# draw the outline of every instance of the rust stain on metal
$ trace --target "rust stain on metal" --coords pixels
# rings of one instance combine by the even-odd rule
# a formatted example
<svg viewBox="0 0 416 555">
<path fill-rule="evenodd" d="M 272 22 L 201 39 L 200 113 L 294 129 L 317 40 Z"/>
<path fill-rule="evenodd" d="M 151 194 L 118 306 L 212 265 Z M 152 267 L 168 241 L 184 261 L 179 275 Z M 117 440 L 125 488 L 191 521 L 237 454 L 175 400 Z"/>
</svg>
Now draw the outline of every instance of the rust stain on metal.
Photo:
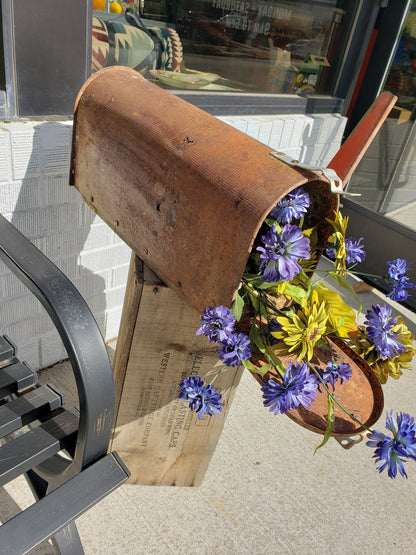
<svg viewBox="0 0 416 555">
<path fill-rule="evenodd" d="M 294 169 L 270 155 L 271 149 L 204 112 L 147 81 L 131 69 L 113 66 L 97 73 L 83 86 L 76 102 L 72 162 L 72 182 L 86 200 L 99 215 L 152 269 L 161 278 L 194 308 L 200 312 L 207 306 L 232 303 L 255 238 L 264 219 L 278 201 L 297 186 L 304 185 L 312 197 L 311 224 L 317 224 L 323 246 L 330 232 L 324 217 L 332 217 L 339 199 L 331 193 L 327 180 L 311 171 Z"/>
<path fill-rule="evenodd" d="M 335 391 L 335 396 L 338 402 L 367 427 L 371 427 L 380 417 L 383 411 L 384 401 L 382 386 L 374 373 L 364 360 L 340 339 L 330 339 L 332 354 L 337 364 L 348 363 L 352 371 L 352 378 L 341 385 L 337 384 Z M 319 393 L 309 410 L 303 407 L 286 413 L 292 420 L 312 431 L 324 434 L 328 420 L 327 392 L 320 385 Z M 361 433 L 366 430 L 347 415 L 338 405 L 334 404 L 335 425 L 332 435 L 339 438 L 353 436 Z M 318 369 L 324 369 L 331 358 L 331 352 L 315 347 L 311 363 Z M 264 377 L 253 374 L 260 384 L 267 379 L 281 380 L 275 371 L 267 373 Z M 297 357 L 281 357 L 284 363 L 295 362 Z"/>
</svg>

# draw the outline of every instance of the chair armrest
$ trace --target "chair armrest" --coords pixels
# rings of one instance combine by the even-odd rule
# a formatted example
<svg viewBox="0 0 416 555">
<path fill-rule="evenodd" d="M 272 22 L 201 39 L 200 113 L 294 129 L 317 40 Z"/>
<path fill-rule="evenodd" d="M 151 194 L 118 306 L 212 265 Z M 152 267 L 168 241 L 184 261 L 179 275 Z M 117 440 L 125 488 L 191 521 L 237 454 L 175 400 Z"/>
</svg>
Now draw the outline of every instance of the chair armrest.
<svg viewBox="0 0 416 555">
<path fill-rule="evenodd" d="M 47 311 L 62 339 L 72 366 L 77 384 L 80 407 L 80 422 L 74 462 L 78 468 L 82 468 L 107 452 L 114 418 L 115 395 L 112 370 L 105 344 L 97 324 L 85 301 L 69 279 L 40 251 L 9 222 L 0 214 L 0 257 L 25 286 L 35 295 Z"/>
<path fill-rule="evenodd" d="M 96 462 L 74 477 L 4 524 L 0 528 L 1 541 L 0 546 L 0 554 L 7 555 L 14 553 L 27 553 L 40 544 L 54 535 L 60 530 L 69 524 L 126 481 L 130 474 L 116 453 L 110 453 Z M 71 553 L 79 553 L 72 549 Z"/>
</svg>

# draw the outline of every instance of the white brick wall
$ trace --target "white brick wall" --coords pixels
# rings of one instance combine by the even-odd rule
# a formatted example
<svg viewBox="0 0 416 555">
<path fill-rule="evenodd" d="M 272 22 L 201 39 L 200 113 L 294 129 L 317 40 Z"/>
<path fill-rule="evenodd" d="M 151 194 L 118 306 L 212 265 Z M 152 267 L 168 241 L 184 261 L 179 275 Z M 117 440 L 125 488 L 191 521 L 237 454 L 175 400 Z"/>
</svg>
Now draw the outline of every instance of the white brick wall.
<svg viewBox="0 0 416 555">
<path fill-rule="evenodd" d="M 0 211 L 64 271 L 84 296 L 94 315 L 106 340 L 116 337 L 118 333 L 130 257 L 130 250 L 108 226 L 86 206 L 78 192 L 68 185 L 72 127 L 72 122 L 0 122 Z M 241 117 L 220 117 L 223 121 L 273 148 L 287 153 L 305 163 L 327 164 L 339 147 L 345 123 L 345 118 L 332 114 L 307 116 L 302 115 Z M 0 332 L 8 335 L 18 345 L 20 358 L 27 361 L 35 368 L 45 367 L 66 357 L 60 338 L 42 307 L 1 262 L 0 264 Z"/>
<path fill-rule="evenodd" d="M 98 322 L 103 334 L 107 340 L 117 336 L 124 296 L 126 279 L 131 251 L 85 204 L 77 191 L 68 185 L 72 129 L 72 122 L 13 122 L 0 124 L 0 211 L 66 273 L 86 299 Z M 36 368 L 47 366 L 67 356 L 53 325 L 38 301 L 28 292 L 5 266 L 0 263 L 0 331 L 8 335 L 18 345 L 20 356 Z"/>
<path fill-rule="evenodd" d="M 337 114 L 314 114 L 312 115 L 251 116 L 224 116 L 219 119 L 274 149 L 289 154 L 303 163 L 326 167 L 339 148 L 347 119 Z"/>
</svg>

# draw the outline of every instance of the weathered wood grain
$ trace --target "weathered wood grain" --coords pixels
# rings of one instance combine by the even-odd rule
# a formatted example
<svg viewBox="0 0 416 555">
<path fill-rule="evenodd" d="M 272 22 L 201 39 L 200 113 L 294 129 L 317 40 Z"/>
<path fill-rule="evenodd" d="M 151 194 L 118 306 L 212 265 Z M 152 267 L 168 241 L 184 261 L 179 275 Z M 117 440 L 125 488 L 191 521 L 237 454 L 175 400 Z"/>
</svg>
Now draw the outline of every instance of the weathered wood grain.
<svg viewBox="0 0 416 555">
<path fill-rule="evenodd" d="M 154 485 L 171 485 L 186 486 L 199 485 L 203 478 L 222 431 L 225 419 L 241 375 L 241 369 L 228 368 L 216 379 L 215 386 L 221 389 L 225 405 L 222 413 L 214 417 L 204 415 L 200 421 L 189 409 L 187 401 L 178 400 L 179 384 L 182 379 L 191 375 L 198 375 L 207 382 L 216 374 L 221 365 L 216 352 L 216 346 L 195 333 L 199 326 L 199 314 L 193 310 L 145 266 L 142 275 L 131 272 L 126 299 L 125 312 L 127 316 L 121 328 L 116 353 L 115 373 L 119 394 L 119 406 L 111 448 L 117 450 L 131 472 L 130 483 Z"/>
</svg>

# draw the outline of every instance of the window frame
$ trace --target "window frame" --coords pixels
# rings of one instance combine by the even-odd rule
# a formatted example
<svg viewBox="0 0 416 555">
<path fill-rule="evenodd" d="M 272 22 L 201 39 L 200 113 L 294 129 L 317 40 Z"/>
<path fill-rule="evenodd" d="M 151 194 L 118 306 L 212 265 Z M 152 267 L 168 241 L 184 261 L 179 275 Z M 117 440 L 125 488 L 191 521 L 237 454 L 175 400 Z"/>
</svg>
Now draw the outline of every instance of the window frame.
<svg viewBox="0 0 416 555">
<path fill-rule="evenodd" d="M 276 115 L 306 113 L 345 113 L 348 106 L 345 100 L 348 93 L 348 85 L 351 86 L 351 75 L 358 73 L 356 50 L 344 52 L 343 66 L 336 77 L 337 83 L 334 96 L 320 95 L 312 95 L 307 97 L 291 94 L 253 93 L 226 93 L 177 90 L 169 91 L 213 115 Z M 5 119 L 14 119 L 30 117 L 72 116 L 72 109 L 62 110 L 55 114 L 45 111 L 34 114 L 23 114 L 19 107 L 19 89 L 15 55 L 14 4 L 24 0 L 1 0 L 1 10 L 3 37 L 3 56 L 4 62 L 5 90 L 0 90 L 0 115 Z M 345 34 L 349 36 L 354 33 L 354 43 L 359 42 L 358 35 L 367 29 L 369 21 L 374 19 L 374 10 L 379 8 L 379 1 L 369 15 L 369 10 L 363 6 L 362 0 L 345 0 L 346 9 L 355 10 L 350 19 L 361 24 L 353 26 Z M 89 78 L 91 65 L 92 15 L 92 2 L 88 0 L 78 0 L 86 2 L 87 8 L 85 17 L 86 49 L 84 79 Z M 41 0 L 49 3 L 56 5 L 56 0 Z M 348 41 L 344 36 L 343 44 Z M 353 25 L 350 20 L 347 25 Z"/>
<path fill-rule="evenodd" d="M 83 82 L 89 77 L 91 65 L 91 48 L 92 4 L 91 0 L 71 0 L 71 5 L 65 0 L 38 0 L 36 6 L 23 0 L 1 0 L 1 22 L 3 36 L 4 84 L 5 88 L 4 95 L 5 100 L 3 113 L 4 119 L 13 119 L 44 116 L 65 116 L 71 114 L 76 95 Z M 68 10 L 70 5 L 74 10 L 74 18 L 71 22 L 65 21 L 66 26 L 73 22 L 83 22 L 83 30 L 78 31 L 86 40 L 81 44 L 75 44 L 76 48 L 73 58 L 73 64 L 56 63 L 57 56 L 54 49 L 47 44 L 48 30 L 52 28 L 57 36 L 60 28 L 58 24 L 63 19 L 59 8 Z M 36 37 L 44 37 L 44 41 L 37 41 L 38 50 L 34 54 L 29 45 L 25 52 L 23 44 L 17 45 L 16 30 L 22 33 L 31 25 L 30 10 L 35 14 L 39 24 L 39 10 L 46 8 L 45 12 L 51 16 L 45 18 L 44 25 L 39 29 L 35 29 Z M 44 63 L 38 79 L 42 83 L 50 77 L 52 87 L 36 90 L 35 103 L 44 107 L 32 113 L 27 99 L 32 88 L 28 83 L 36 83 L 35 72 L 30 73 L 32 68 L 23 57 L 38 54 Z M 66 44 L 58 49 L 64 51 L 69 58 L 75 45 L 72 40 L 66 52 Z M 58 113 L 54 108 L 61 103 L 66 108 Z M 17 17 L 23 10 L 27 10 L 27 19 Z M 44 70 L 48 65 L 48 60 L 52 61 L 50 71 Z M 82 53 L 82 58 L 77 57 L 77 51 Z M 51 24 L 57 22 L 56 28 Z M 15 55 L 18 50 L 20 58 Z M 21 83 L 25 84 L 24 91 Z M 70 40 L 67 32 L 68 44 Z"/>
</svg>

